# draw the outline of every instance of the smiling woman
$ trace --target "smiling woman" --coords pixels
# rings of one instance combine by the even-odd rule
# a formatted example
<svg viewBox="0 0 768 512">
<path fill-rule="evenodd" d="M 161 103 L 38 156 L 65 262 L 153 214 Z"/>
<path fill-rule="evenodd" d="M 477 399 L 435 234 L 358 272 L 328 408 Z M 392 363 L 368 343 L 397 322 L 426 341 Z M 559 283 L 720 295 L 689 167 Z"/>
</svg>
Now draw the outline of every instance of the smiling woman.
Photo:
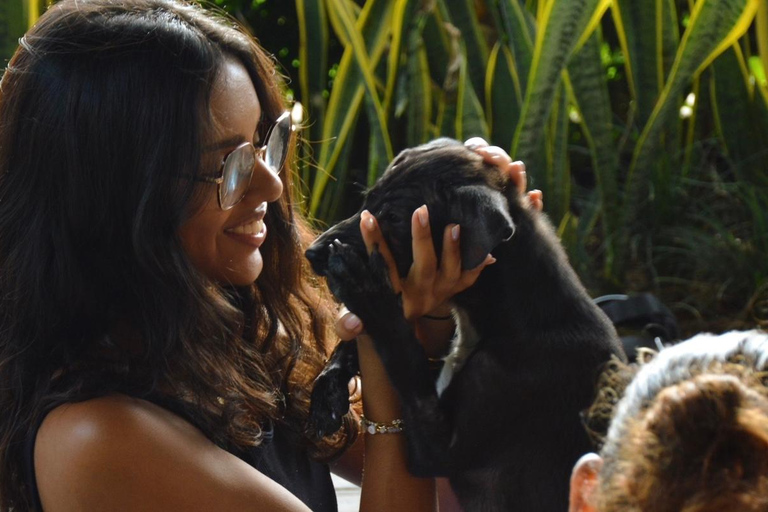
<svg viewBox="0 0 768 512">
<path fill-rule="evenodd" d="M 264 220 L 267 210 L 267 203 L 276 201 L 284 190 L 276 171 L 260 158 L 256 158 L 251 140 L 258 131 L 258 122 L 261 118 L 261 107 L 250 77 L 244 66 L 232 59 L 227 59 L 213 87 L 210 106 L 214 129 L 211 154 L 223 162 L 220 173 L 222 180 L 218 185 L 218 194 L 215 187 L 207 186 L 201 193 L 202 206 L 179 228 L 181 243 L 194 266 L 210 278 L 221 283 L 243 286 L 253 283 L 262 271 L 263 261 L 259 248 L 265 240 L 267 232 Z M 238 152 L 251 149 L 250 158 L 238 157 Z M 286 131 L 282 131 L 275 137 L 270 137 L 267 143 L 273 142 Z"/>
<path fill-rule="evenodd" d="M 329 349 L 334 306 L 327 293 L 309 282 L 301 246 L 312 234 L 294 211 L 290 172 L 279 172 L 292 146 L 279 79 L 269 56 L 229 20 L 215 18 L 195 5 L 163 0 L 101 1 L 56 2 L 23 39 L 4 75 L 0 95 L 0 335 L 0 439 L 0 509 L 134 509 L 299 509 L 333 510 L 336 506 L 327 466 L 313 461 L 334 454 L 357 437 L 356 419 L 351 412 L 339 437 L 318 440 L 304 433 L 309 391 Z M 244 142 L 252 158 L 237 157 Z"/>
<path fill-rule="evenodd" d="M 359 481 L 363 462 L 358 438 L 359 415 L 350 408 L 338 433 L 321 438 L 306 427 L 311 388 L 335 342 L 333 328 L 346 338 L 361 334 L 360 320 L 333 325 L 335 306 L 327 289 L 311 275 L 303 253 L 313 236 L 292 195 L 294 134 L 282 95 L 283 85 L 270 57 L 233 20 L 212 15 L 197 4 L 171 0 L 63 0 L 54 4 L 22 39 L 3 76 L 0 91 L 0 411 L 0 510 L 337 511 L 327 459 L 337 457 L 336 470 Z M 435 510 L 435 479 L 417 479 L 407 473 L 405 440 L 397 433 L 366 440 L 361 510 Z M 372 420 L 387 422 L 399 416 L 399 401 L 369 340 L 360 336 L 360 369 L 365 374 L 364 413 Z M 408 301 L 445 307 L 434 258 L 414 271 L 403 290 Z M 502 168 L 520 169 L 497 147 L 492 161 Z"/>
</svg>

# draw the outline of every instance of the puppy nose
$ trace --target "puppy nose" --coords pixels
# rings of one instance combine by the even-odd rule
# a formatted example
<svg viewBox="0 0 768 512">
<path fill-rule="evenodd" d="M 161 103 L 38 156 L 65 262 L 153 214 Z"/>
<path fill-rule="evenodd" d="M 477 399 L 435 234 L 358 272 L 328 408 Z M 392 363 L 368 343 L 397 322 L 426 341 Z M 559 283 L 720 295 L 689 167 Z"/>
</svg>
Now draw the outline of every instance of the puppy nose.
<svg viewBox="0 0 768 512">
<path fill-rule="evenodd" d="M 325 266 L 327 263 L 327 248 L 321 247 L 319 245 L 315 244 L 305 251 L 305 256 L 309 261 L 315 273 L 322 275 L 324 274 Z"/>
</svg>

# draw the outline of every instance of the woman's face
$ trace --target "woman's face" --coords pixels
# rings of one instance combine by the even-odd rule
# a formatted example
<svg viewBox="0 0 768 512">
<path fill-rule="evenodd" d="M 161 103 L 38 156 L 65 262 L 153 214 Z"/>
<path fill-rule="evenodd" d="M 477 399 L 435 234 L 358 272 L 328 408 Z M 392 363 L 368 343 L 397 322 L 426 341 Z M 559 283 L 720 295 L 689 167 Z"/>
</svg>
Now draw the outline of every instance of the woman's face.
<svg viewBox="0 0 768 512">
<path fill-rule="evenodd" d="M 208 277 L 220 283 L 241 286 L 253 283 L 263 269 L 263 261 L 259 249 L 267 234 L 263 220 L 267 210 L 267 203 L 277 200 L 282 192 L 282 182 L 258 157 L 250 184 L 242 200 L 229 210 L 220 210 L 217 184 L 200 183 L 204 199 L 202 206 L 180 228 L 180 237 L 185 251 L 197 269 Z M 228 58 L 212 90 L 211 107 L 214 123 L 212 143 L 204 149 L 204 162 L 214 162 L 211 169 L 205 174 L 218 175 L 220 163 L 225 156 L 243 142 L 254 141 L 261 115 L 261 107 L 254 87 L 246 68 L 234 59 Z"/>
</svg>

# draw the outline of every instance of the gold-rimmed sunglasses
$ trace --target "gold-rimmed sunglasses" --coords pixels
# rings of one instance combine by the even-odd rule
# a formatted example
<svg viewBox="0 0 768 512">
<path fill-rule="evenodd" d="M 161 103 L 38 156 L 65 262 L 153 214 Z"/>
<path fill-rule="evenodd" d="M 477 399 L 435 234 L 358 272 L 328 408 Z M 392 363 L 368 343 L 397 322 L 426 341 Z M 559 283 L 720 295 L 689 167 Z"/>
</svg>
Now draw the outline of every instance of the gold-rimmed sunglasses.
<svg viewBox="0 0 768 512">
<path fill-rule="evenodd" d="M 261 159 L 267 167 L 276 175 L 280 173 L 288 152 L 289 143 L 293 127 L 290 111 L 284 111 L 270 128 L 261 147 L 256 147 L 252 142 L 245 142 L 237 147 L 223 158 L 218 176 L 197 176 L 195 180 L 210 183 L 218 184 L 218 193 L 219 205 L 222 210 L 229 210 L 241 201 L 249 187 L 255 167 L 257 158 Z"/>
</svg>

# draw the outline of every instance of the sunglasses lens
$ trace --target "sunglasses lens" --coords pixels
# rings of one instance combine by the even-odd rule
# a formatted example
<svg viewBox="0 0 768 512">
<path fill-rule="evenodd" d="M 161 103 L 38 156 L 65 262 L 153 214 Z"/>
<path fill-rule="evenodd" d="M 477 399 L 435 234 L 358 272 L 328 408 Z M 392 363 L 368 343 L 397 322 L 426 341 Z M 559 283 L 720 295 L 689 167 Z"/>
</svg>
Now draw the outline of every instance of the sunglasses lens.
<svg viewBox="0 0 768 512">
<path fill-rule="evenodd" d="M 266 165 L 276 173 L 279 173 L 284 163 L 287 154 L 291 131 L 291 119 L 290 114 L 286 112 L 277 121 L 270 132 L 264 157 Z"/>
<path fill-rule="evenodd" d="M 223 181 L 220 187 L 220 197 L 221 207 L 226 210 L 232 207 L 242 199 L 249 186 L 254 169 L 256 156 L 255 151 L 252 145 L 248 144 L 239 147 L 236 150 L 229 154 L 224 165 L 223 176 Z"/>
</svg>

